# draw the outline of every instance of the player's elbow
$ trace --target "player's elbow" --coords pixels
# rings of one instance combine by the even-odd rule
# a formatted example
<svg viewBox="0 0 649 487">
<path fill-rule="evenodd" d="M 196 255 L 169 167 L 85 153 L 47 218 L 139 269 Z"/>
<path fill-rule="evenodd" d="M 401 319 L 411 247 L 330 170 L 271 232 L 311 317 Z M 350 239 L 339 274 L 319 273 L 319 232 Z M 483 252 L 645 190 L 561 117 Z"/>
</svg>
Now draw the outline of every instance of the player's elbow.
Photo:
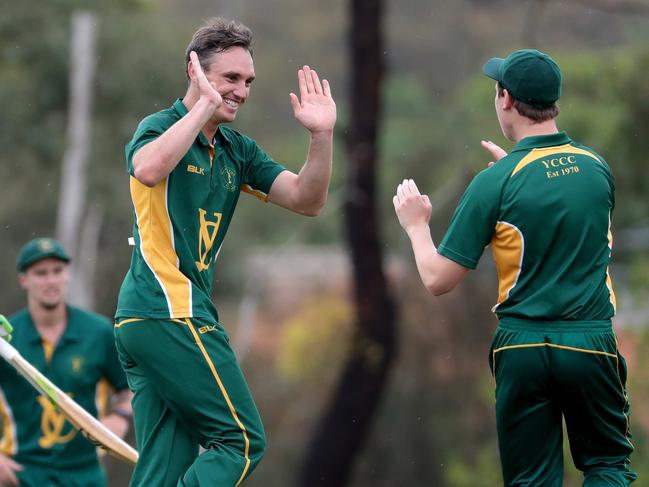
<svg viewBox="0 0 649 487">
<path fill-rule="evenodd" d="M 426 278 L 422 277 L 422 281 L 428 292 L 434 296 L 440 296 L 449 292 L 454 288 L 454 285 L 447 281 L 445 281 L 437 276 L 429 276 Z"/>
<path fill-rule="evenodd" d="M 145 165 L 141 165 L 137 166 L 134 165 L 134 176 L 139 182 L 148 187 L 154 187 L 160 182 L 161 178 L 153 171 Z"/>
<path fill-rule="evenodd" d="M 315 217 L 319 216 L 326 203 L 326 196 L 318 201 L 315 201 L 303 206 L 299 211 L 302 215 L 309 217 Z"/>
<path fill-rule="evenodd" d="M 451 291 L 452 289 L 453 288 L 446 287 L 430 286 L 426 286 L 427 290 L 434 296 L 437 297 L 447 293 Z"/>
</svg>

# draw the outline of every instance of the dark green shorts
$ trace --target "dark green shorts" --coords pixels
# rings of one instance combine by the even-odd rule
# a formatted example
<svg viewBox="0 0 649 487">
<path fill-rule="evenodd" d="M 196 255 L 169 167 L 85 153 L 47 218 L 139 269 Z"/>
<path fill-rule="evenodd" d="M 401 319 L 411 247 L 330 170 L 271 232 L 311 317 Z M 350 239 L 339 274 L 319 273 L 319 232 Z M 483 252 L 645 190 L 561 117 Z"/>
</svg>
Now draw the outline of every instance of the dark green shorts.
<svg viewBox="0 0 649 487">
<path fill-rule="evenodd" d="M 115 331 L 118 354 L 134 396 L 133 403 L 136 440 L 140 456 L 131 480 L 131 487 L 220 486 L 235 486 L 250 474 L 262 457 L 265 446 L 265 437 L 260 417 L 236 358 L 229 345 L 227 334 L 219 323 L 208 323 L 193 319 L 161 320 L 121 319 L 116 325 Z M 207 450 L 198 457 L 199 444 Z"/>
<path fill-rule="evenodd" d="M 490 355 L 490 363 L 496 382 L 496 414 L 499 443 L 505 486 L 528 486 L 559 487 L 563 486 L 562 417 L 565 421 L 574 464 L 585 475 L 584 486 L 628 486 L 637 476 L 629 467 L 629 456 L 633 450 L 629 428 L 630 406 L 626 391 L 626 363 L 617 348 L 617 341 L 610 322 L 537 322 L 503 319 L 496 331 Z"/>
</svg>

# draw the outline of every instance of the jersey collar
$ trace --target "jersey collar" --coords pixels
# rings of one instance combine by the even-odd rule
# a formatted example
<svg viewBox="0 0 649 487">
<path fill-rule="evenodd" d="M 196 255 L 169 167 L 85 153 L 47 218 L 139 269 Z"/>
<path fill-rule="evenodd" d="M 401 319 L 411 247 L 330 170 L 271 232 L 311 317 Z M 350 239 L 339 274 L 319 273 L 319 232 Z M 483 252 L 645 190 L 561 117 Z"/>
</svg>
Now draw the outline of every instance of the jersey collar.
<svg viewBox="0 0 649 487">
<path fill-rule="evenodd" d="M 83 330 L 82 330 L 78 319 L 73 319 L 73 314 L 76 314 L 75 310 L 68 306 L 67 307 L 67 323 L 64 331 L 57 344 L 58 345 L 64 342 L 76 342 L 81 340 L 83 335 Z M 30 342 L 37 344 L 40 344 L 42 340 L 40 335 L 32 319 L 31 315 L 27 310 L 27 323 L 30 328 L 30 333 L 31 335 Z"/>
<path fill-rule="evenodd" d="M 512 152 L 521 150 L 528 151 L 535 148 L 549 147 L 563 145 L 571 143 L 572 141 L 567 135 L 565 131 L 562 131 L 557 133 L 546 135 L 532 136 L 524 138 L 517 143 L 512 150 Z"/>
<path fill-rule="evenodd" d="M 182 103 L 182 98 L 178 98 L 173 104 L 172 108 L 176 111 L 180 118 L 184 117 L 188 112 L 187 107 Z M 219 137 L 224 140 L 231 144 L 232 142 L 229 134 L 219 125 L 216 132 L 215 137 Z M 210 145 L 210 143 L 202 132 L 199 132 L 198 138 L 202 145 L 206 146 Z M 215 141 L 211 141 L 212 143 Z"/>
</svg>

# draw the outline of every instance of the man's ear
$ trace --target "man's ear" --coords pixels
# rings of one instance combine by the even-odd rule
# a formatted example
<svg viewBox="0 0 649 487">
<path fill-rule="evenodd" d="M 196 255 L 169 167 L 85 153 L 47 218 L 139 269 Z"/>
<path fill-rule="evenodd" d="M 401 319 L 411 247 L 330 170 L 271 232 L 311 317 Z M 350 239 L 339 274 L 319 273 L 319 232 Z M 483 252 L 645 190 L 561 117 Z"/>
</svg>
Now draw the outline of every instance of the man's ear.
<svg viewBox="0 0 649 487">
<path fill-rule="evenodd" d="M 507 89 L 503 89 L 503 102 L 502 106 L 503 110 L 508 110 L 512 108 L 514 100 L 513 98 Z"/>
</svg>

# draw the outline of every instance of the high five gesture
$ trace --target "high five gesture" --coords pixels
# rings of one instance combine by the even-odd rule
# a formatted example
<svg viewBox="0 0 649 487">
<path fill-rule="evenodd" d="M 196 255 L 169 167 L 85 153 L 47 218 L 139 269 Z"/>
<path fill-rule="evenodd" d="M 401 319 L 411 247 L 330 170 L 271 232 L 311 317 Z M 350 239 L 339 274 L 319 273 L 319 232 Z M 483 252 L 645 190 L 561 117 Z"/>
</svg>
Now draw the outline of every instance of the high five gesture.
<svg viewBox="0 0 649 487">
<path fill-rule="evenodd" d="M 295 118 L 308 130 L 313 133 L 320 132 L 328 132 L 332 131 L 336 121 L 336 106 L 331 94 L 330 86 L 326 79 L 320 80 L 316 71 L 305 65 L 298 72 L 299 99 L 296 94 L 290 92 L 290 98 L 294 113 Z"/>
</svg>

